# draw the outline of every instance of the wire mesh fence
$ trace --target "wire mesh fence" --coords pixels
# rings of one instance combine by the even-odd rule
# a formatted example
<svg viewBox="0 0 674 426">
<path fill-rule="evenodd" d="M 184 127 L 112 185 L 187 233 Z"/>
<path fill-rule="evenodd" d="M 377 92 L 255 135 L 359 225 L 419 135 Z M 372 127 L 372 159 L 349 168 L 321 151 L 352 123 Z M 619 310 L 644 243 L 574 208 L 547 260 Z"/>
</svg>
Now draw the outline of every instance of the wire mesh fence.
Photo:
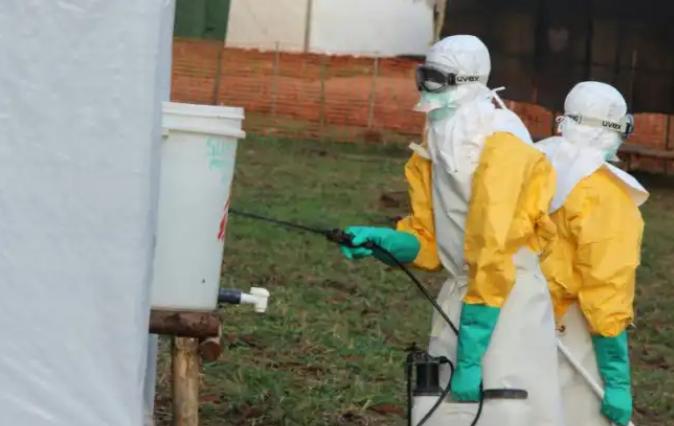
<svg viewBox="0 0 674 426">
<path fill-rule="evenodd" d="M 328 141 L 394 144 L 403 143 L 418 139 L 423 127 L 424 116 L 411 110 L 419 98 L 414 83 L 414 68 L 419 63 L 411 59 L 393 58 L 382 58 L 372 55 L 358 57 L 289 53 L 278 50 L 268 51 L 225 47 L 221 42 L 175 39 L 174 44 L 172 100 L 180 102 L 244 107 L 246 112 L 245 130 L 251 134 L 282 138 Z M 674 149 L 674 130 L 670 124 L 670 117 L 662 114 L 637 114 L 636 119 L 636 131 L 629 142 L 657 149 Z M 535 138 L 548 137 L 556 132 L 555 117 L 560 114 L 529 103 L 507 101 L 507 105 L 521 117 Z M 664 165 L 654 160 L 644 163 L 662 170 Z M 507 87 L 504 96 L 507 100 Z"/>
</svg>

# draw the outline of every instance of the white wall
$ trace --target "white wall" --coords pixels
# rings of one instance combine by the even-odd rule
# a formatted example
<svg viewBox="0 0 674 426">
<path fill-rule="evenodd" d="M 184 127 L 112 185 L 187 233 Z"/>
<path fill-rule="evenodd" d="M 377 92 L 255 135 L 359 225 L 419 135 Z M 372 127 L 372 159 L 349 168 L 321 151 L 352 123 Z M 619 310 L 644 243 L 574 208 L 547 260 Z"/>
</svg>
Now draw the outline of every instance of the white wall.
<svg viewBox="0 0 674 426">
<path fill-rule="evenodd" d="M 320 53 L 352 54 L 389 56 L 404 54 L 425 54 L 432 39 L 433 18 L 431 9 L 425 0 L 313 0 L 310 42 L 310 51 Z M 283 51 L 303 51 L 308 0 L 232 0 L 227 37 L 227 46 L 274 49 L 277 41 Z"/>
<path fill-rule="evenodd" d="M 304 42 L 307 0 L 232 0 L 230 11 L 226 42 L 228 46 L 274 50 L 277 42 L 280 43 L 280 49 L 284 51 L 303 51 Z M 344 0 L 332 0 L 338 2 Z"/>
<path fill-rule="evenodd" d="M 360 54 L 372 54 L 376 52 L 383 56 L 406 54 L 425 54 L 433 37 L 433 15 L 432 10 L 425 1 L 415 0 L 314 0 L 313 18 L 311 32 L 311 51 L 321 52 Z"/>
</svg>

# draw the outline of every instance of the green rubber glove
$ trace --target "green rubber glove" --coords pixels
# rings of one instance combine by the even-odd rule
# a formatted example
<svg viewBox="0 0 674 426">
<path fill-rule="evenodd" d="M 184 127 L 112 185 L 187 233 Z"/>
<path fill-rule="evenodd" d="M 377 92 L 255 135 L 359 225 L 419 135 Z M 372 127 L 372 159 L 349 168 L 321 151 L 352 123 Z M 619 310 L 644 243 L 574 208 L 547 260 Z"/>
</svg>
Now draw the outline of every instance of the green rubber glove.
<svg viewBox="0 0 674 426">
<path fill-rule="evenodd" d="M 632 414 L 632 402 L 629 357 L 627 335 L 625 331 L 615 337 L 592 336 L 593 343 L 600 373 L 604 381 L 605 393 L 601 409 L 601 413 L 618 426 L 625 426 L 630 422 Z"/>
<path fill-rule="evenodd" d="M 416 258 L 420 250 L 420 244 L 417 238 L 413 235 L 409 233 L 397 231 L 389 228 L 377 227 L 348 227 L 345 232 L 353 236 L 353 244 L 357 246 L 369 242 L 371 242 L 383 248 L 397 258 L 401 263 L 406 264 L 413 262 Z M 395 264 L 391 259 L 379 250 L 362 247 L 357 247 L 353 248 L 341 246 L 342 254 L 348 259 L 358 259 L 366 257 L 373 256 L 387 265 L 394 266 Z"/>
<path fill-rule="evenodd" d="M 464 303 L 461 314 L 460 320 L 456 368 L 451 381 L 451 394 L 456 401 L 467 402 L 476 402 L 480 400 L 481 396 L 482 370 L 482 359 L 487 349 L 501 309 L 484 305 L 473 305 Z"/>
</svg>

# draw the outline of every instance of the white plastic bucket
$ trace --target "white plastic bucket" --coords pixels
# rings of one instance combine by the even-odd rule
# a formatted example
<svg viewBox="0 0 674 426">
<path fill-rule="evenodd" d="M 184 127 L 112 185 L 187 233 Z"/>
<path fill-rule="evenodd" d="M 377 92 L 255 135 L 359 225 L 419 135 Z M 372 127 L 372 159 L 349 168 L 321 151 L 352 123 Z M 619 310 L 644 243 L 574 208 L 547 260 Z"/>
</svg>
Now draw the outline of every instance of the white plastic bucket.
<svg viewBox="0 0 674 426">
<path fill-rule="evenodd" d="M 209 311 L 216 309 L 220 280 L 225 231 L 238 142 L 246 136 L 241 129 L 244 113 L 242 108 L 196 105 L 166 102 L 163 106 L 163 118 L 164 138 L 161 154 L 161 170 L 158 218 L 151 301 L 153 308 L 172 310 Z"/>
</svg>

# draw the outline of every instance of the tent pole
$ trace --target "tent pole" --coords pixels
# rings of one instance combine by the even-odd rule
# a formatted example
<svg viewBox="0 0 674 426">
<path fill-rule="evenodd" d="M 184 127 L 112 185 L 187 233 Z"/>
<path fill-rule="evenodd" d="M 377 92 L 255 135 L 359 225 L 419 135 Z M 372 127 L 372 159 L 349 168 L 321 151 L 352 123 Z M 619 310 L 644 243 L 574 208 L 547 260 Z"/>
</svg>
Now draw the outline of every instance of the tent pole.
<svg viewBox="0 0 674 426">
<path fill-rule="evenodd" d="M 445 19 L 446 8 L 446 4 L 448 0 L 438 0 L 435 5 L 435 11 L 434 15 L 435 17 L 433 25 L 433 45 L 440 40 L 443 26 Z M 428 120 L 425 120 L 423 129 L 422 134 L 422 140 L 421 144 L 425 146 L 427 141 L 428 127 Z"/>
<path fill-rule="evenodd" d="M 307 0 L 306 12 L 305 21 L 304 44 L 303 49 L 304 53 L 308 53 L 310 49 L 311 28 L 311 24 L 313 12 L 313 8 L 314 2 L 313 0 Z"/>
</svg>

